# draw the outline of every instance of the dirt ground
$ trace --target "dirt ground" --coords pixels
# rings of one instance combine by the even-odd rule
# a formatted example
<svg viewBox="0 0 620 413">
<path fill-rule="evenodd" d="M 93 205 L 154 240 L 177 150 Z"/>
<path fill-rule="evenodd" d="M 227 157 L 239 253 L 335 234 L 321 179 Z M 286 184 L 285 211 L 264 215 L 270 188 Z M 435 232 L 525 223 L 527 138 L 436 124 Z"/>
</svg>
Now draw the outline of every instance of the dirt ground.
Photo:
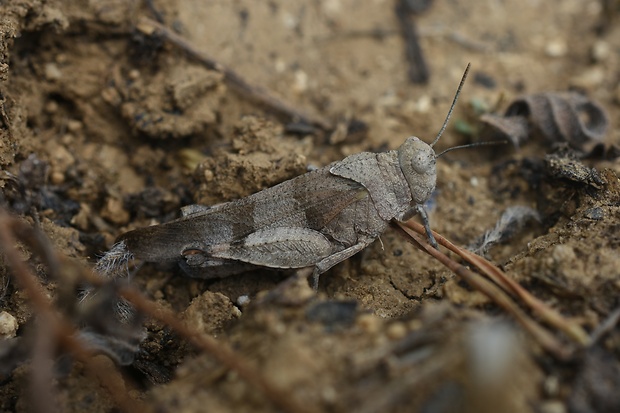
<svg viewBox="0 0 620 413">
<path fill-rule="evenodd" d="M 148 264 L 130 279 L 146 296 L 176 313 L 191 329 L 217 338 L 305 410 L 337 412 L 603 412 L 620 411 L 620 331 L 617 326 L 620 287 L 620 39 L 620 7 L 617 1 L 435 1 L 428 9 L 404 19 L 415 25 L 430 77 L 426 84 L 411 83 L 404 39 L 394 0 L 251 1 L 145 0 L 17 0 L 0 3 L 0 200 L 3 208 L 31 225 L 38 224 L 58 252 L 91 268 L 122 232 L 178 218 L 182 206 L 194 203 L 210 205 L 243 197 L 354 153 L 395 149 L 411 134 L 430 143 L 439 131 L 467 63 L 472 68 L 449 126 L 436 147 L 437 151 L 485 138 L 480 112 L 502 113 L 510 101 L 522 95 L 575 89 L 603 107 L 610 121 L 603 140 L 578 146 L 569 167 L 586 175 L 558 173 L 545 158 L 559 147 L 532 137 L 517 148 L 507 145 L 456 151 L 438 159 L 437 190 L 428 209 L 433 229 L 459 245 L 474 245 L 509 207 L 526 206 L 538 214 L 511 238 L 488 248 L 487 256 L 526 289 L 597 338 L 581 348 L 559 331 L 550 330 L 572 351 L 564 360 L 548 353 L 504 310 L 390 230 L 366 250 L 322 275 L 317 296 L 305 284 L 293 286 L 274 300 L 260 300 L 286 279 L 286 275 L 262 270 L 215 280 L 188 279 L 177 267 Z M 36 343 L 17 364 L 0 370 L 0 411 L 109 412 L 120 408 L 110 393 L 119 392 L 155 412 L 285 411 L 263 390 L 174 334 L 170 327 L 147 319 L 147 334 L 132 365 L 115 368 L 105 355 L 95 356 L 95 363 L 117 375 L 116 390 L 102 385 L 84 362 L 73 362 L 59 346 L 47 395 L 38 393 Z M 35 336 L 37 312 L 3 260 L 0 269 L 0 331 L 5 338 L 0 354 L 4 363 L 12 343 Z M 307 115 L 305 123 L 258 101 L 235 82 L 222 66 Z M 21 249 L 60 312 L 63 279 L 53 279 L 34 254 Z M 154 29 L 154 20 L 220 64 L 209 68 Z"/>
</svg>

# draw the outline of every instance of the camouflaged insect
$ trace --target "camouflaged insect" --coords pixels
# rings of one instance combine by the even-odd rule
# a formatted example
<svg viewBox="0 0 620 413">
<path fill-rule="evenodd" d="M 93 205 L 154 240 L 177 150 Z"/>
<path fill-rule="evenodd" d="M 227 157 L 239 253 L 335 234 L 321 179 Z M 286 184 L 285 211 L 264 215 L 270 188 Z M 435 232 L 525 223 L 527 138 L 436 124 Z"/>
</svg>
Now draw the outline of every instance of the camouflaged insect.
<svg viewBox="0 0 620 413">
<path fill-rule="evenodd" d="M 312 267 L 315 288 L 320 274 L 367 247 L 385 231 L 392 220 L 405 221 L 417 213 L 421 214 L 432 242 L 432 237 L 423 205 L 432 195 L 436 184 L 436 154 L 433 148 L 444 130 L 468 71 L 468 66 L 442 128 L 434 142 L 430 145 L 412 135 L 398 149 L 383 153 L 359 153 L 241 199 L 213 206 L 192 205 L 182 209 L 182 218 L 163 224 L 134 230 L 121 235 L 112 249 L 98 264 L 97 270 L 108 275 L 116 273 L 131 259 L 153 262 L 176 261 L 189 276 L 201 278 L 223 277 L 247 271 L 257 267 L 276 269 L 296 269 Z"/>
</svg>

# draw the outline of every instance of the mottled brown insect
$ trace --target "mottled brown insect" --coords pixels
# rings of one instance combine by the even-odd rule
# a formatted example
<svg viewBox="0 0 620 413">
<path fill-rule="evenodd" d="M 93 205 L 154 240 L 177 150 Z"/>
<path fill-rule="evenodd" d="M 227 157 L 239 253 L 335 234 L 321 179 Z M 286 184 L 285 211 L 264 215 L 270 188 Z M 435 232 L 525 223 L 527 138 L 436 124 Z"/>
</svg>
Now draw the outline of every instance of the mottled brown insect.
<svg viewBox="0 0 620 413">
<path fill-rule="evenodd" d="M 129 259 L 136 259 L 151 262 L 177 261 L 189 276 L 203 278 L 222 277 L 246 271 L 255 267 L 278 269 L 295 269 L 312 267 L 315 287 L 318 282 L 319 275 L 365 248 L 382 234 L 392 220 L 405 221 L 417 213 L 421 214 L 430 238 L 434 243 L 423 206 L 430 197 L 436 186 L 436 154 L 433 147 L 444 131 L 468 72 L 468 65 L 446 119 L 434 142 L 429 145 L 415 136 L 409 137 L 398 149 L 382 153 L 359 153 L 241 199 L 213 206 L 192 205 L 184 208 L 182 218 L 164 224 L 134 230 L 119 236 L 116 246 L 98 263 L 98 271 L 107 274 L 117 273 Z"/>
</svg>

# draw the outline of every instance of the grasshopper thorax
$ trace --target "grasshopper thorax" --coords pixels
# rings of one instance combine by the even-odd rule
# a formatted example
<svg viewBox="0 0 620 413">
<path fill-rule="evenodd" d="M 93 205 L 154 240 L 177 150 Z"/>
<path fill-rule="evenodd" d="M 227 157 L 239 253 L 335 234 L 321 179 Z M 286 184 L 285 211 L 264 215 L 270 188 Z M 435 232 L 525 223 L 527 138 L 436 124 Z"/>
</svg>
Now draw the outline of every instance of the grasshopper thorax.
<svg viewBox="0 0 620 413">
<path fill-rule="evenodd" d="M 432 147 L 415 136 L 408 138 L 398 149 L 398 158 L 400 167 L 411 191 L 413 202 L 418 205 L 426 202 L 430 197 L 436 186 L 436 154 Z"/>
</svg>

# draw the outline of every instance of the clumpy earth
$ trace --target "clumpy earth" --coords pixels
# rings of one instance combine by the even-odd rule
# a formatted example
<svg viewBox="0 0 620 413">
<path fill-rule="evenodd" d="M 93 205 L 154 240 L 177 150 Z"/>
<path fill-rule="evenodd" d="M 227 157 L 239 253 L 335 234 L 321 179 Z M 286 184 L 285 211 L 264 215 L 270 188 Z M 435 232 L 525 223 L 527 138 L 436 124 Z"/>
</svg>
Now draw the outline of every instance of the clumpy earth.
<svg viewBox="0 0 620 413">
<path fill-rule="evenodd" d="M 617 1 L 503 2 L 434 2 L 426 11 L 404 18 L 414 25 L 431 75 L 427 84 L 410 84 L 404 40 L 394 1 L 355 2 L 351 0 L 206 2 L 194 0 L 106 1 L 20 0 L 0 3 L 0 198 L 3 210 L 42 230 L 59 253 L 90 268 L 124 231 L 174 219 L 182 206 L 194 203 L 210 205 L 243 197 L 354 153 L 394 149 L 412 134 L 430 143 L 440 129 L 465 66 L 471 61 L 472 69 L 450 124 L 436 150 L 489 138 L 478 119 L 481 113 L 502 113 L 509 101 L 521 95 L 575 89 L 604 107 L 610 122 L 603 140 L 572 149 L 532 137 L 518 146 L 496 146 L 452 152 L 438 159 L 438 186 L 429 208 L 432 228 L 461 246 L 475 245 L 509 207 L 526 206 L 537 215 L 507 239 L 487 248 L 486 255 L 535 296 L 596 336 L 596 340 L 562 360 L 547 353 L 501 308 L 390 230 L 366 250 L 323 275 L 317 295 L 303 281 L 278 290 L 287 275 L 262 270 L 213 281 L 188 279 L 174 266 L 144 265 L 130 280 L 148 297 L 177 314 L 191 330 L 217 338 L 298 405 L 290 411 L 563 412 L 620 412 L 620 331 L 617 326 L 620 285 L 620 163 L 617 158 L 620 141 L 620 9 Z M 165 325 L 146 318 L 146 334 L 133 364 L 117 368 L 106 355 L 95 355 L 91 364 L 73 361 L 61 346 L 55 353 L 47 406 L 58 411 L 107 412 L 119 408 L 115 393 L 157 411 L 279 411 L 274 399 L 204 352 L 200 352 Z M 14 340 L 35 343 L 38 314 L 2 259 L 0 269 L 0 328 L 3 363 Z M 39 410 L 37 346 L 32 344 L 14 364 L 0 370 L 0 410 L 12 412 Z M 308 124 L 274 110 L 240 88 L 222 66 L 321 123 Z M 52 278 L 35 254 L 20 246 L 20 253 L 31 266 L 59 312 L 64 311 L 63 279 Z M 151 21 L 158 21 L 191 46 L 219 63 L 208 67 L 154 30 Z M 92 371 L 93 364 L 115 376 L 117 388 L 104 387 Z M 554 332 L 569 347 L 569 338 Z"/>
</svg>

